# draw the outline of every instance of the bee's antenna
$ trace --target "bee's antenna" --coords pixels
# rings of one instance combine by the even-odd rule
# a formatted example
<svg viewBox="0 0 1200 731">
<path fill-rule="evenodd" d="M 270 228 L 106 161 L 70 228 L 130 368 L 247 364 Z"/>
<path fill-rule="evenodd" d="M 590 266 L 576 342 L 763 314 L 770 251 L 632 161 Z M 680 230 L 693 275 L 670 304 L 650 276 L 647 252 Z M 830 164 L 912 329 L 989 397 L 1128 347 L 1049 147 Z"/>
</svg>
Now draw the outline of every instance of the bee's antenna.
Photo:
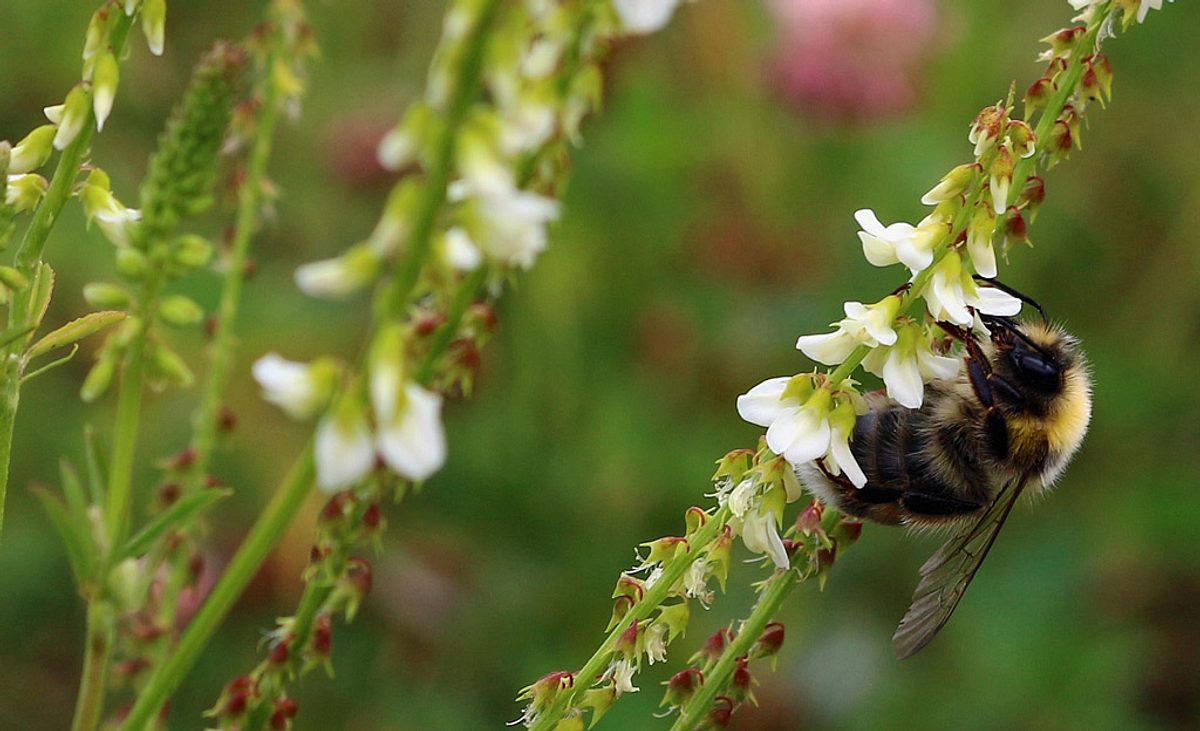
<svg viewBox="0 0 1200 731">
<path fill-rule="evenodd" d="M 998 281 L 997 279 L 975 275 L 975 280 L 985 282 L 989 285 L 1018 299 L 1034 308 L 1041 316 L 1044 323 L 1049 323 L 1049 319 L 1046 313 L 1040 304 L 1028 296 L 1013 288 Z"/>
</svg>

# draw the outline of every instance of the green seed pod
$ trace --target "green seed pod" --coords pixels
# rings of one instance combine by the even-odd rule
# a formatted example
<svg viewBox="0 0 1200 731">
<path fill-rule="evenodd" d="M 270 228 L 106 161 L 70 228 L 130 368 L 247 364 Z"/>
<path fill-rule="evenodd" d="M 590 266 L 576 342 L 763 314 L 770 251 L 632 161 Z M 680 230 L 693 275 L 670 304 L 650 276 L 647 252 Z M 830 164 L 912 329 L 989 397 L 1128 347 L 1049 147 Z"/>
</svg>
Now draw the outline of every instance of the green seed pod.
<svg viewBox="0 0 1200 731">
<path fill-rule="evenodd" d="M 148 261 L 146 256 L 142 251 L 132 248 L 119 248 L 116 255 L 116 267 L 119 274 L 130 281 L 139 281 L 145 274 L 148 268 Z"/>
<path fill-rule="evenodd" d="M 185 327 L 192 326 L 200 322 L 204 316 L 204 310 L 194 301 L 184 295 L 172 295 L 164 299 L 159 308 L 159 315 L 164 322 L 175 327 Z"/>
</svg>

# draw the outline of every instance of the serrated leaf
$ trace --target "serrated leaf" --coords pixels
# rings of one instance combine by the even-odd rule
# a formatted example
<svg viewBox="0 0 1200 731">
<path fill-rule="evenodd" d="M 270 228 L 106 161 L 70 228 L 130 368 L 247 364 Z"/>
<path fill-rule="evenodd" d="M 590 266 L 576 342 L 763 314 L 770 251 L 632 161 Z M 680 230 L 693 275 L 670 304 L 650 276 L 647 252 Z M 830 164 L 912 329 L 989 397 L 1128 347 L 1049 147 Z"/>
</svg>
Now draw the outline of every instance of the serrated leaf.
<svg viewBox="0 0 1200 731">
<path fill-rule="evenodd" d="M 91 544 L 89 527 L 86 521 L 82 524 L 74 522 L 65 504 L 45 487 L 34 487 L 33 490 L 51 522 L 59 534 L 66 548 L 68 559 L 78 587 L 82 590 L 87 585 L 93 582 L 96 552 Z"/>
<path fill-rule="evenodd" d="M 126 543 L 118 555 L 117 561 L 138 557 L 148 551 L 157 539 L 172 528 L 186 525 L 219 500 L 233 493 L 230 489 L 207 489 L 181 498 L 156 516 Z"/>
<path fill-rule="evenodd" d="M 25 356 L 29 359 L 33 359 L 53 349 L 71 344 L 100 330 L 126 318 L 126 313 L 113 310 L 107 310 L 90 313 L 74 320 L 51 332 L 32 345 Z"/>
</svg>

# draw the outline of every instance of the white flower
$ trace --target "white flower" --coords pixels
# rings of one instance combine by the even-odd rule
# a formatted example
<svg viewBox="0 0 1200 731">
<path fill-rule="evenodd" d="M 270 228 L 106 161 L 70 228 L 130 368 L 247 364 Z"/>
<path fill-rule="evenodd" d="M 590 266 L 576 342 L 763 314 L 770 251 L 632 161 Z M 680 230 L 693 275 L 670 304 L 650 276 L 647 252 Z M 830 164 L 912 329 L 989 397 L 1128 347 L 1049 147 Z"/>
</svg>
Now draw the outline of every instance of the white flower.
<svg viewBox="0 0 1200 731">
<path fill-rule="evenodd" d="M 631 32 L 643 34 L 659 30 L 668 23 L 677 5 L 679 0 L 612 0 L 613 5 L 625 28 Z"/>
<path fill-rule="evenodd" d="M 502 175 L 491 171 L 470 181 L 464 180 L 452 193 L 457 197 L 468 199 L 474 204 L 475 225 L 471 227 L 475 244 L 490 259 L 506 266 L 527 269 L 531 267 L 537 256 L 547 245 L 546 225 L 557 218 L 559 210 L 557 201 L 534 193 L 518 189 L 513 185 L 510 174 L 505 169 Z"/>
<path fill-rule="evenodd" d="M 866 484 L 866 479 L 849 449 L 848 442 L 853 430 L 857 404 L 862 400 L 852 390 L 840 391 L 836 396 L 827 388 L 815 388 L 811 375 L 802 375 L 789 378 L 785 377 L 770 379 L 756 386 L 738 398 L 737 405 L 740 416 L 747 421 L 767 428 L 766 440 L 769 448 L 795 466 L 823 458 L 828 468 L 836 474 L 844 470 L 858 488 Z"/>
<path fill-rule="evenodd" d="M 90 221 L 95 222 L 109 241 L 119 247 L 131 246 L 134 227 L 141 218 L 140 210 L 125 207 L 111 192 L 108 177 L 103 171 L 96 169 L 90 173 L 79 191 L 78 196 Z"/>
<path fill-rule="evenodd" d="M 308 418 L 324 407 L 328 399 L 330 380 L 323 375 L 327 367 L 290 361 L 273 352 L 258 359 L 252 367 L 253 376 L 263 389 L 263 398 L 282 409 L 290 416 L 297 419 Z"/>
<path fill-rule="evenodd" d="M 12 148 L 8 171 L 9 175 L 21 174 L 31 172 L 42 166 L 53 152 L 53 139 L 56 133 L 56 127 L 52 125 L 42 125 L 32 131 L 16 145 Z"/>
<path fill-rule="evenodd" d="M 359 244 L 346 251 L 342 256 L 301 265 L 295 272 L 295 281 L 300 290 L 311 296 L 329 298 L 345 297 L 363 288 L 375 278 L 380 264 L 380 255 L 368 244 Z"/>
<path fill-rule="evenodd" d="M 989 287 L 979 288 L 968 272 L 963 268 L 960 255 L 952 250 L 937 266 L 926 289 L 920 293 L 926 299 L 929 311 L 935 320 L 951 322 L 958 325 L 970 326 L 974 320 L 968 307 L 972 307 L 981 313 L 1002 316 L 1012 316 L 1020 311 L 1022 301 L 1000 290 Z"/>
<path fill-rule="evenodd" d="M 404 478 L 415 481 L 425 480 L 441 468 L 446 459 L 447 450 L 445 434 L 441 418 L 442 397 L 410 382 L 404 386 L 403 408 L 388 419 L 376 407 L 379 420 L 377 443 L 379 451 L 384 461 L 391 469 Z"/>
<path fill-rule="evenodd" d="M 467 272 L 475 270 L 482 262 L 482 254 L 472 241 L 467 233 L 461 227 L 453 227 L 446 232 L 444 239 L 444 248 L 443 253 L 447 264 L 458 271 Z"/>
<path fill-rule="evenodd" d="M 637 668 L 630 662 L 622 658 L 614 662 L 610 667 L 608 674 L 612 680 L 615 692 L 618 696 L 623 693 L 631 693 L 638 692 L 640 689 L 633 685 L 632 680 Z"/>
<path fill-rule="evenodd" d="M 702 557 L 694 561 L 688 568 L 684 575 L 683 580 L 686 596 L 701 599 L 702 603 L 710 595 L 707 588 L 708 568 L 708 560 Z"/>
<path fill-rule="evenodd" d="M 956 376 L 961 365 L 961 359 L 936 355 L 932 350 L 929 339 L 920 326 L 914 323 L 901 328 L 899 340 L 894 347 L 872 351 L 862 362 L 867 371 L 883 378 L 888 396 L 907 408 L 920 408 L 923 402 L 924 384 L 932 380 L 952 378 Z"/>
<path fill-rule="evenodd" d="M 375 454 L 368 425 L 356 405 L 347 398 L 344 403 L 322 418 L 318 426 L 315 439 L 314 454 L 318 487 L 325 492 L 334 492 L 353 485 L 363 478 L 374 466 Z"/>
<path fill-rule="evenodd" d="M 553 134 L 557 120 L 556 111 L 546 99 L 542 99 L 536 93 L 525 93 L 504 110 L 499 139 L 500 147 L 506 154 L 513 156 L 540 148 Z"/>
<path fill-rule="evenodd" d="M 384 169 L 391 171 L 397 171 L 415 159 L 416 147 L 412 136 L 404 125 L 396 125 L 387 132 L 381 140 L 377 149 L 377 160 Z"/>
<path fill-rule="evenodd" d="M 786 550 L 778 533 L 778 524 L 774 511 L 763 512 L 756 510 L 750 512 L 744 519 L 742 527 L 742 538 L 747 550 L 757 554 L 766 554 L 779 569 L 787 569 L 790 565 Z"/>
<path fill-rule="evenodd" d="M 914 274 L 928 267 L 933 259 L 933 247 L 947 229 L 944 222 L 929 216 L 916 227 L 903 221 L 884 226 L 871 209 L 861 209 L 854 214 L 856 220 L 862 228 L 858 235 L 862 243 L 865 257 L 875 266 L 886 266 L 902 262 Z"/>
<path fill-rule="evenodd" d="M 665 662 L 667 653 L 667 635 L 670 627 L 664 622 L 654 622 L 645 630 L 645 651 L 651 666 L 657 662 Z"/>
<path fill-rule="evenodd" d="M 990 278 L 995 277 L 998 272 L 995 253 L 992 244 L 992 235 L 995 228 L 996 217 L 988 206 L 978 206 L 969 225 L 967 232 L 966 249 L 976 272 L 982 276 Z"/>
<path fill-rule="evenodd" d="M 48 188 L 48 181 L 40 175 L 32 173 L 15 175 L 7 175 L 6 180 L 6 187 L 4 199 L 4 204 L 19 212 L 32 209 L 41 199 Z"/>
<path fill-rule="evenodd" d="M 739 483 L 729 494 L 727 503 L 733 516 L 738 517 L 743 517 L 749 509 L 753 498 L 756 492 L 753 480 L 747 479 Z"/>
<path fill-rule="evenodd" d="M 119 71 L 116 59 L 112 52 L 105 52 L 98 57 L 93 74 L 93 106 L 97 129 L 101 131 L 112 109 L 119 79 Z"/>
<path fill-rule="evenodd" d="M 1137 21 L 1142 24 L 1150 9 L 1162 9 L 1162 0 L 1141 0 L 1137 14 Z"/>
<path fill-rule="evenodd" d="M 828 450 L 831 429 L 828 420 L 830 395 L 827 389 L 813 389 L 807 377 L 801 376 L 808 386 L 786 377 L 768 379 L 737 398 L 738 413 L 743 419 L 759 426 L 767 427 L 767 442 L 772 451 L 783 456 L 792 464 L 803 464 L 824 455 Z"/>
<path fill-rule="evenodd" d="M 847 317 L 836 324 L 837 329 L 834 333 L 800 336 L 796 347 L 814 360 L 826 365 L 836 365 L 842 363 L 857 346 L 866 345 L 873 348 L 881 345 L 892 345 L 896 340 L 896 334 L 892 327 L 892 322 L 899 308 L 900 298 L 894 295 L 872 305 L 864 305 L 859 302 L 845 302 L 843 308 Z"/>
<path fill-rule="evenodd" d="M 68 94 L 62 106 L 56 109 L 47 107 L 46 111 L 48 118 L 53 113 L 58 117 L 57 121 L 53 120 L 58 127 L 53 143 L 55 149 L 62 150 L 74 140 L 83 128 L 90 108 L 89 98 L 87 92 L 82 85 L 76 85 Z"/>
</svg>

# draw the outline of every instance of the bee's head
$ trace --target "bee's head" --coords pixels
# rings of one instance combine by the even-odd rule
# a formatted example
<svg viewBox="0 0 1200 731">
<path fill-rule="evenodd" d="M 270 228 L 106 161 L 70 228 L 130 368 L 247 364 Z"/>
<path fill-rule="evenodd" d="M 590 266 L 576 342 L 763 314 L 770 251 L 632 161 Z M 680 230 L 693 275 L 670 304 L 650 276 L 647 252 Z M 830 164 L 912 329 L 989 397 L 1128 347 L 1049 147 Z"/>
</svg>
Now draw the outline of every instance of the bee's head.
<svg viewBox="0 0 1200 731">
<path fill-rule="evenodd" d="M 1027 323 L 1007 319 L 991 322 L 994 350 L 993 368 L 1031 400 L 1050 399 L 1063 391 L 1065 374 L 1078 363 L 1078 345 L 1073 337 L 1047 322 Z"/>
</svg>

